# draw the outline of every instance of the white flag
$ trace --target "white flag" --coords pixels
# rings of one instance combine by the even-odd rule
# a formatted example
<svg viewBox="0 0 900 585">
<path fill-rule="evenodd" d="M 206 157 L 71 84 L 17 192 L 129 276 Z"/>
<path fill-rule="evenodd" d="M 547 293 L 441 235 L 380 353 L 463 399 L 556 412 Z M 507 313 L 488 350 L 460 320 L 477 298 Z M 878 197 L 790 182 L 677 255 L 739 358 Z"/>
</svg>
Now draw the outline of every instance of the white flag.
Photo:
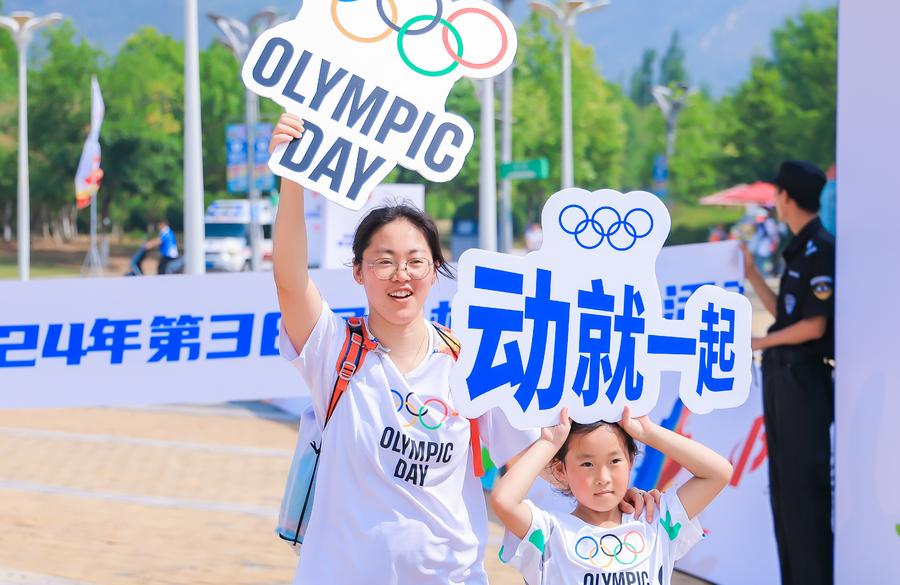
<svg viewBox="0 0 900 585">
<path fill-rule="evenodd" d="M 105 107 L 97 78 L 92 76 L 92 92 L 91 129 L 85 142 L 75 178 L 76 206 L 80 209 L 87 207 L 98 190 L 103 176 L 103 172 L 100 166 L 101 154 L 99 140 L 99 134 L 105 112 Z"/>
</svg>

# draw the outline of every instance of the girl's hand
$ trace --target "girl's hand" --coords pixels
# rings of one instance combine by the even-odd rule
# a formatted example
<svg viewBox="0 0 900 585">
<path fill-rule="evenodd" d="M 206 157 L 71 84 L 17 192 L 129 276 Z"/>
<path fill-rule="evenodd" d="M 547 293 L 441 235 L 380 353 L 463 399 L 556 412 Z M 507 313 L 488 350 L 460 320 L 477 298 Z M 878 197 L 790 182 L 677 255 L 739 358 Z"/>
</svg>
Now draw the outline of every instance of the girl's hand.
<svg viewBox="0 0 900 585">
<path fill-rule="evenodd" d="M 618 424 L 624 431 L 634 439 L 641 442 L 646 442 L 644 438 L 646 434 L 650 431 L 652 423 L 646 415 L 635 419 L 631 417 L 630 408 L 625 406 L 621 419 Z"/>
<path fill-rule="evenodd" d="M 269 153 L 271 154 L 277 146 L 288 143 L 295 139 L 300 137 L 304 130 L 303 122 L 298 116 L 288 113 L 283 113 L 273 132 L 269 146 Z"/>
<path fill-rule="evenodd" d="M 568 408 L 564 407 L 560 413 L 560 424 L 550 427 L 544 427 L 542 430 L 541 439 L 546 441 L 558 448 L 562 446 L 569 434 L 571 427 L 571 421 L 568 414 Z"/>
</svg>

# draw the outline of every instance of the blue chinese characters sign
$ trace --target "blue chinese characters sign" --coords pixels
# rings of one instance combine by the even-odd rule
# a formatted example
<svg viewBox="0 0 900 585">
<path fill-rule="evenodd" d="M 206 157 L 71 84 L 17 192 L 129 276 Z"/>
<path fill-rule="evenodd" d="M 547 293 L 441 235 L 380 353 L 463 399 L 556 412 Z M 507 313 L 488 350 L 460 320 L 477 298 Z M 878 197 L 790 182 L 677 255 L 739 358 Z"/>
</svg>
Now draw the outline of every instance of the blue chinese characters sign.
<svg viewBox="0 0 900 585">
<path fill-rule="evenodd" d="M 697 414 L 737 406 L 747 399 L 751 381 L 751 303 L 742 295 L 709 285 L 698 287 L 678 312 L 679 319 L 666 319 L 656 275 L 656 261 L 671 226 L 668 211 L 656 196 L 645 192 L 588 191 L 569 188 L 552 196 L 542 211 L 543 247 L 522 258 L 480 250 L 468 250 L 459 261 L 458 291 L 452 303 L 453 327 L 462 342 L 463 351 L 450 379 L 459 412 L 468 417 L 475 417 L 493 407 L 500 407 L 517 428 L 553 425 L 561 408 L 568 405 L 573 419 L 583 422 L 618 420 L 626 403 L 636 415 L 648 414 L 657 401 L 661 371 L 680 372 L 679 397 Z"/>
</svg>

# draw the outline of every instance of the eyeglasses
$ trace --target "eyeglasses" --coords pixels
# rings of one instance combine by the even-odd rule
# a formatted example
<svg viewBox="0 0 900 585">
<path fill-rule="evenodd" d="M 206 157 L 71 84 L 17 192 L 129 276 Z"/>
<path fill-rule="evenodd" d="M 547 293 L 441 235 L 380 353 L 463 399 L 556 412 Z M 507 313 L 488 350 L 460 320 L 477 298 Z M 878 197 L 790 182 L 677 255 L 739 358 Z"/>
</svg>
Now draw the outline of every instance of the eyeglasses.
<svg viewBox="0 0 900 585">
<path fill-rule="evenodd" d="M 404 270 L 411 280 L 420 280 L 426 278 L 432 271 L 433 262 L 427 258 L 417 257 L 399 263 L 389 258 L 381 258 L 366 264 L 372 270 L 376 278 L 380 280 L 389 280 L 393 278 L 400 269 Z"/>
</svg>

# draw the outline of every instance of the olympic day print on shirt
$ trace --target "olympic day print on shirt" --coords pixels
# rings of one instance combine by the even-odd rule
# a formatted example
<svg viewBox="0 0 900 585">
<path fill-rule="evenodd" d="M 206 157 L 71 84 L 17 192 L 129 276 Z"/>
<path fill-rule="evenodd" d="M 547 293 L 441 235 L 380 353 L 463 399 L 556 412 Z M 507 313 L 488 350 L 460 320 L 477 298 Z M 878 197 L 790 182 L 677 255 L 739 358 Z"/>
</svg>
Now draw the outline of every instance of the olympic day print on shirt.
<svg viewBox="0 0 900 585">
<path fill-rule="evenodd" d="M 527 582 L 533 585 L 563 583 L 582 585 L 667 585 L 675 563 L 705 536 L 698 518 L 689 519 L 677 495 L 673 491 L 662 495 L 659 512 L 652 522 L 647 522 L 645 517 L 635 519 L 631 514 L 623 514 L 621 525 L 613 528 L 602 528 L 588 524 L 570 514 L 554 514 L 543 511 L 526 499 L 532 513 L 532 523 L 524 539 L 519 539 L 509 531 L 505 532 L 499 555 L 501 561 L 519 569 Z"/>
<path fill-rule="evenodd" d="M 361 209 L 372 190 L 398 163 L 417 172 L 430 181 L 444 182 L 456 177 L 473 143 L 473 129 L 463 118 L 445 111 L 446 99 L 455 82 L 462 78 L 490 79 L 512 64 L 518 44 L 514 26 L 502 12 L 483 0 L 320 0 L 302 2 L 296 19 L 264 32 L 249 52 L 242 74 L 245 85 L 257 94 L 268 97 L 305 120 L 304 136 L 276 149 L 268 162 L 273 172 L 323 194 L 326 198 L 352 209 Z"/>
</svg>

